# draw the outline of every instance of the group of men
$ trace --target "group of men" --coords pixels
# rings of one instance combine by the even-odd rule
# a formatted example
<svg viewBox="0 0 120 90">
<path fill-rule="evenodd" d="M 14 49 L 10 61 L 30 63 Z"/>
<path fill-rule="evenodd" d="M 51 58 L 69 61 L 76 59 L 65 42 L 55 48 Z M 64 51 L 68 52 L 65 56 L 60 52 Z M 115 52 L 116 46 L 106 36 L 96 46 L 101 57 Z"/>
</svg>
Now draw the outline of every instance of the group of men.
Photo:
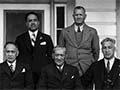
<svg viewBox="0 0 120 90">
<path fill-rule="evenodd" d="M 99 55 L 99 38 L 96 29 L 93 28 L 87 25 L 86 26 L 85 19 L 87 15 L 86 16 L 86 11 L 84 7 L 80 6 L 76 6 L 74 9 L 73 13 L 74 23 L 70 26 L 62 30 L 60 35 L 59 40 L 58 46 L 54 47 L 52 40 L 50 36 L 41 32 L 40 33 L 39 27 L 40 21 L 39 23 L 39 18 L 37 14 L 33 12 L 28 13 L 25 17 L 26 25 L 28 27 L 28 31 L 17 37 L 15 42 L 7 42 L 4 47 L 5 58 L 4 62 L 0 64 L 0 90 L 6 89 L 11 90 L 9 89 L 16 90 L 23 90 L 23 89 L 27 90 L 31 90 L 35 89 L 40 90 L 80 90 L 93 89 L 93 85 L 95 89 L 96 90 L 119 90 L 120 88 L 120 60 L 118 59 L 114 56 L 115 50 L 115 40 L 111 38 L 107 38 L 103 39 L 101 43 L 102 47 L 102 50 L 104 58 L 103 59 L 98 61 Z"/>
</svg>

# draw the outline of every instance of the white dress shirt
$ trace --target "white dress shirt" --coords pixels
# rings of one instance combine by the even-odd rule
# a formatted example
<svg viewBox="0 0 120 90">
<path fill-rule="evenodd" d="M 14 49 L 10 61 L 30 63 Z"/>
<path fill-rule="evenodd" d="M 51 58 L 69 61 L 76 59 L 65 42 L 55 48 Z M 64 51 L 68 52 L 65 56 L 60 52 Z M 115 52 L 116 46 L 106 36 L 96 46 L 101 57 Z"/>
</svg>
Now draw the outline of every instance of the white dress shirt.
<svg viewBox="0 0 120 90">
<path fill-rule="evenodd" d="M 76 33 L 78 29 L 78 28 L 79 27 L 75 24 L 74 26 L 75 30 Z M 79 25 L 80 28 L 80 30 L 82 33 L 84 24 L 80 26 Z"/>
<path fill-rule="evenodd" d="M 109 60 L 110 66 L 110 70 L 111 70 L 115 60 L 115 57 L 113 57 L 113 58 Z M 106 59 L 104 59 L 105 65 L 106 68 L 107 66 L 108 60 Z"/>
<path fill-rule="evenodd" d="M 12 64 L 13 68 L 12 66 L 13 71 L 15 71 L 16 65 L 16 60 L 12 63 L 11 63 L 7 61 L 9 68 Z"/>
<path fill-rule="evenodd" d="M 64 64 L 61 66 L 56 66 L 59 71 L 59 69 L 63 70 Z"/>
<path fill-rule="evenodd" d="M 34 38 L 35 38 L 35 41 L 37 36 L 38 30 L 34 31 L 35 32 L 29 31 L 31 30 L 28 31 L 31 39 Z M 35 34 L 35 37 L 33 37 L 33 33 Z"/>
</svg>

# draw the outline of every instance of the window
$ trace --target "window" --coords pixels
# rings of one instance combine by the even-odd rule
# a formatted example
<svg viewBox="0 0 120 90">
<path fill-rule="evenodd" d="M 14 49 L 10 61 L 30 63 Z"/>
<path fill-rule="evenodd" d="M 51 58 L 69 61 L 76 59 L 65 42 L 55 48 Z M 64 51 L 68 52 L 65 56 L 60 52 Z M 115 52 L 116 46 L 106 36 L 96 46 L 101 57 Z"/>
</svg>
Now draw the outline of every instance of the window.
<svg viewBox="0 0 120 90">
<path fill-rule="evenodd" d="M 55 45 L 58 44 L 58 41 L 60 33 L 63 28 L 65 28 L 66 24 L 66 4 L 56 4 L 55 7 L 55 37 L 56 35 L 55 41 Z"/>
</svg>

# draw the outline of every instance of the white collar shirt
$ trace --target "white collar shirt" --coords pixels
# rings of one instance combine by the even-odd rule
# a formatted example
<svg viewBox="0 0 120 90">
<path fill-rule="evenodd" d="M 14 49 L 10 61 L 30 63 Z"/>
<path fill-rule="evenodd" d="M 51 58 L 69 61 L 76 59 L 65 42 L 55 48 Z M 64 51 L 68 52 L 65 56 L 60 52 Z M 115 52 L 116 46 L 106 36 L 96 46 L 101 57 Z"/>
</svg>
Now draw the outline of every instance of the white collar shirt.
<svg viewBox="0 0 120 90">
<path fill-rule="evenodd" d="M 11 63 L 7 61 L 8 66 L 10 67 L 12 64 L 13 68 L 12 66 L 13 71 L 15 71 L 16 65 L 16 60 L 12 63 Z"/>
<path fill-rule="evenodd" d="M 75 32 L 77 32 L 78 28 L 79 27 L 75 24 L 74 23 Z M 79 25 L 80 28 L 80 30 L 82 33 L 84 24 L 80 26 Z"/>
<path fill-rule="evenodd" d="M 111 70 L 115 60 L 115 57 L 113 57 L 113 58 L 109 60 L 110 64 L 110 70 Z M 108 60 L 104 58 L 105 66 L 106 68 L 107 66 Z"/>
<path fill-rule="evenodd" d="M 31 39 L 33 38 L 33 34 L 34 32 L 35 36 L 34 38 L 36 39 L 38 31 L 39 30 L 37 30 L 33 32 L 31 31 L 30 30 L 28 31 Z"/>
<path fill-rule="evenodd" d="M 58 70 L 60 68 L 62 70 L 63 70 L 64 64 L 63 65 L 59 67 L 60 66 L 56 66 Z"/>
</svg>

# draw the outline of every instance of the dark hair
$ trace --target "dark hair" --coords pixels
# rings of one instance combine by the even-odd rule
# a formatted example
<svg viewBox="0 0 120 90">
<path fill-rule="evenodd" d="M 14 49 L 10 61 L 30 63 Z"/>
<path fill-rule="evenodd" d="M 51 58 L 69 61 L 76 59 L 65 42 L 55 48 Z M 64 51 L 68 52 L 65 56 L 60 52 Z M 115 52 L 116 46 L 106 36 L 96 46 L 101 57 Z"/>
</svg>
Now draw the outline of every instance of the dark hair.
<svg viewBox="0 0 120 90">
<path fill-rule="evenodd" d="M 8 44 L 11 44 L 14 45 L 17 49 L 18 47 L 15 42 L 6 42 L 5 46 L 4 44 L 4 50 Z"/>
<path fill-rule="evenodd" d="M 78 9 L 83 9 L 84 12 L 86 12 L 85 8 L 82 6 L 76 6 L 74 9 L 73 13 L 75 13 L 75 10 Z"/>
<path fill-rule="evenodd" d="M 115 40 L 111 38 L 108 37 L 106 38 L 101 41 L 101 45 L 105 44 L 104 43 L 104 42 L 108 42 L 109 41 L 113 43 L 114 44 L 115 44 Z"/>
<path fill-rule="evenodd" d="M 26 14 L 25 17 L 25 21 L 27 21 L 27 17 L 31 14 L 35 15 L 35 17 L 36 15 L 39 21 L 39 17 L 37 13 L 33 12 L 30 12 Z"/>
</svg>

